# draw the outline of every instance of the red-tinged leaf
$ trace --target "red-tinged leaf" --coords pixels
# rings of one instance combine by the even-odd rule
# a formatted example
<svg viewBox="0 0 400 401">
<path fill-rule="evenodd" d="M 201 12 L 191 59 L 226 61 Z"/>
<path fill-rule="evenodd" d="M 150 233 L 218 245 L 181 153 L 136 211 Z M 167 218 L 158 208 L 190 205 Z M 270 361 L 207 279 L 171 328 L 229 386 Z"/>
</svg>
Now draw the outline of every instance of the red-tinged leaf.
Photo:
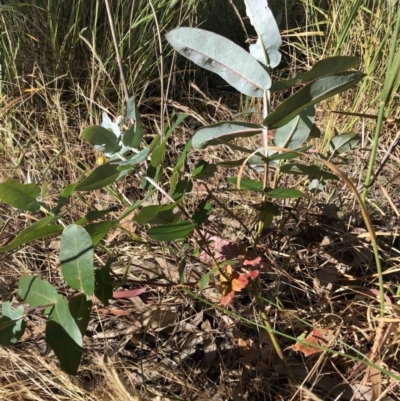
<svg viewBox="0 0 400 401">
<path fill-rule="evenodd" d="M 257 258 L 250 260 L 246 259 L 244 260 L 242 265 L 245 267 L 252 267 L 257 266 L 261 264 L 261 257 L 257 257 Z"/>
<path fill-rule="evenodd" d="M 213 251 L 214 257 L 217 260 L 224 260 L 231 259 L 237 256 L 239 251 L 238 246 L 234 243 L 211 233 L 206 232 L 202 232 L 203 235 L 208 243 L 208 247 Z M 205 263 L 209 263 L 211 259 L 206 252 L 207 251 L 202 251 L 199 256 L 201 261 Z M 195 232 L 195 236 L 200 237 L 196 234 Z"/>
<path fill-rule="evenodd" d="M 233 299 L 235 295 L 235 292 L 233 291 L 231 291 L 221 299 L 221 305 L 223 306 L 227 306 Z"/>
<path fill-rule="evenodd" d="M 305 357 L 307 357 L 313 354 L 318 353 L 324 350 L 318 347 L 331 348 L 334 337 L 334 333 L 332 330 L 322 329 L 313 329 L 311 333 L 303 340 L 305 341 L 297 342 L 294 346 L 288 347 L 296 351 L 299 351 L 303 353 Z"/>
<path fill-rule="evenodd" d="M 252 270 L 254 271 L 250 271 L 249 274 L 249 278 L 254 280 L 255 279 L 257 278 L 259 274 L 259 270 Z"/>
<path fill-rule="evenodd" d="M 115 299 L 126 298 L 130 298 L 138 296 L 145 292 L 146 292 L 146 287 L 141 287 L 143 288 L 131 289 L 132 290 L 117 291 L 113 292 L 113 298 Z"/>
<path fill-rule="evenodd" d="M 240 291 L 247 286 L 248 282 L 248 279 L 247 274 L 239 274 L 239 277 L 232 280 L 231 287 L 234 292 L 236 292 Z"/>
</svg>

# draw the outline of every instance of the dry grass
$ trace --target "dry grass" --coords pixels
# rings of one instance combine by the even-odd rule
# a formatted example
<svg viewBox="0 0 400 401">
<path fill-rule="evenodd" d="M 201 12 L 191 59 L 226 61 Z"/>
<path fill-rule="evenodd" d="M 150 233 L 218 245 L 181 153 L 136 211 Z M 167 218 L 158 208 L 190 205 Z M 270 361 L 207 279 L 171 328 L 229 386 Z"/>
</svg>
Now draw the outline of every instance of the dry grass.
<svg viewBox="0 0 400 401">
<path fill-rule="evenodd" d="M 332 183 L 319 196 L 310 194 L 298 202 L 281 204 L 282 215 L 265 235 L 256 251 L 264 259 L 260 275 L 260 295 L 284 349 L 294 344 L 293 338 L 316 327 L 334 330 L 336 341 L 327 351 L 306 358 L 290 349 L 285 351 L 288 365 L 298 384 L 289 387 L 287 378 L 260 317 L 259 306 L 247 292 L 240 293 L 228 311 L 217 306 L 221 297 L 214 277 L 202 293 L 193 286 L 177 286 L 181 245 L 152 243 L 142 229 L 128 221 L 105 239 L 103 248 L 97 251 L 97 264 L 105 264 L 110 255 L 118 256 L 112 267 L 117 279 L 128 268 L 127 285 L 130 289 L 146 281 L 148 290 L 138 298 L 114 300 L 108 308 L 95 302 L 85 341 L 85 355 L 77 377 L 70 377 L 59 370 L 55 356 L 47 349 L 44 339 L 44 323 L 39 314 L 30 318 L 24 339 L 14 347 L 0 349 L 0 398 L 12 400 L 302 400 L 332 400 L 371 399 L 372 382 L 355 360 L 379 346 L 379 366 L 393 375 L 400 376 L 397 288 L 400 284 L 399 175 L 400 154 L 398 149 L 393 149 L 370 194 L 370 210 L 378 236 L 386 291 L 393 304 L 388 309 L 389 322 L 379 320 L 379 304 L 367 294 L 377 283 L 372 251 L 359 210 L 344 183 Z M 56 205 L 58 195 L 66 184 L 77 181 L 96 165 L 96 156 L 80 136 L 82 129 L 97 120 L 103 108 L 117 113 L 103 92 L 94 97 L 82 89 L 81 82 L 72 80 L 67 90 L 55 89 L 43 73 L 43 66 L 38 65 L 17 81 L 21 93 L 16 97 L 4 90 L 0 99 L 0 127 L 2 167 L 0 181 L 13 178 L 26 182 L 28 173 L 34 182 L 49 185 L 45 201 L 51 208 Z M 230 118 L 241 107 L 258 107 L 257 103 L 248 105 L 237 96 L 221 91 L 205 91 L 194 83 L 187 85 L 189 73 L 176 75 L 167 108 L 190 115 L 183 125 L 171 138 L 168 166 L 173 166 L 177 156 L 197 127 Z M 193 189 L 184 202 L 190 210 L 207 195 L 215 208 L 208 228 L 233 241 L 251 245 L 254 211 L 246 205 L 257 200 L 251 195 L 229 191 L 223 170 L 208 184 L 212 194 L 200 186 Z M 29 273 L 48 279 L 63 293 L 68 293 L 59 271 L 59 239 L 47 239 L 3 255 L 1 278 L 3 300 L 16 295 L 18 278 Z M 369 123 L 328 113 L 330 107 L 372 114 L 377 110 L 362 103 L 365 94 L 352 92 L 323 105 L 319 111 L 318 124 L 330 137 L 334 126 L 340 133 L 349 128 L 363 134 L 363 145 L 353 153 L 343 168 L 360 189 L 363 182 L 363 166 L 369 156 L 365 149 L 370 147 Z M 327 33 L 315 47 L 292 37 L 285 47 L 288 64 L 281 74 L 286 77 L 294 74 L 302 63 L 308 65 L 327 53 L 328 41 L 338 35 L 337 17 L 325 26 Z M 103 209 L 115 205 L 126 208 L 126 202 L 117 199 L 104 189 L 73 198 L 64 217 L 67 222 L 76 221 L 92 208 Z M 158 88 L 155 84 L 142 95 L 140 107 L 146 132 L 145 141 L 150 142 L 160 125 Z M 1 204 L 1 240 L 5 242 L 38 218 L 29 213 L 20 213 Z M 195 246 L 190 242 L 185 282 L 196 282 L 210 269 L 193 253 Z M 202 158 L 214 163 L 234 157 L 228 148 L 190 154 L 185 174 Z M 138 179 L 132 177 L 119 183 L 113 188 L 133 202 L 143 196 Z M 358 22 L 345 48 L 348 55 L 365 48 L 359 42 L 360 36 L 379 27 Z M 383 373 L 380 379 L 388 400 L 398 400 L 398 380 Z M 386 154 L 399 129 L 386 124 L 380 147 L 380 156 Z M 361 89 L 375 99 L 380 91 L 378 85 Z M 369 73 L 380 80 L 383 65 L 378 64 Z M 302 188 L 305 182 L 292 180 L 285 184 Z M 383 332 L 392 324 L 396 325 L 384 342 Z M 364 66 L 372 67 L 365 54 L 360 54 Z M 397 118 L 394 102 L 388 110 Z M 314 145 L 322 149 L 326 143 L 321 140 Z M 22 90 L 28 78 L 30 91 Z M 247 226 L 248 232 L 243 231 L 238 219 Z M 257 146 L 253 141 L 242 145 Z M 363 21 L 371 21 L 361 14 Z"/>
</svg>

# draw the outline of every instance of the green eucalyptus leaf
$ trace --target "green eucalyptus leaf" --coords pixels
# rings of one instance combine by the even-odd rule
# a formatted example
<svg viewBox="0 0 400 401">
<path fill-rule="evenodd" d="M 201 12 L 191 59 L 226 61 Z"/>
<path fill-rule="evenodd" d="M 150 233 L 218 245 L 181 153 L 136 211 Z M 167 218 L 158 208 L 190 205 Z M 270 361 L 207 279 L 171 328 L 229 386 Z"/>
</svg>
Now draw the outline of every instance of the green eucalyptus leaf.
<svg viewBox="0 0 400 401">
<path fill-rule="evenodd" d="M 149 237 L 157 241 L 171 241 L 176 240 L 183 239 L 192 234 L 197 225 L 192 223 L 188 221 L 183 220 L 176 222 L 162 225 L 151 228 L 148 232 Z"/>
<path fill-rule="evenodd" d="M 92 239 L 88 232 L 81 226 L 73 224 L 65 228 L 61 237 L 60 254 L 61 270 L 64 277 L 69 286 L 76 290 L 84 293 L 89 296 L 94 293 L 94 248 Z"/>
<path fill-rule="evenodd" d="M 287 80 L 275 81 L 271 86 L 270 91 L 271 93 L 284 91 L 285 90 L 289 89 L 295 85 L 299 82 L 298 77 Z"/>
<path fill-rule="evenodd" d="M 80 294 L 73 297 L 69 300 L 69 310 L 83 337 L 87 329 L 89 323 L 92 304 L 91 300 L 84 294 Z"/>
<path fill-rule="evenodd" d="M 104 221 L 96 223 L 92 223 L 85 226 L 85 229 L 91 238 L 94 247 L 96 247 L 103 238 L 108 234 L 110 230 L 116 226 L 117 226 L 118 222 L 119 221 L 114 221 L 110 220 L 112 221 Z"/>
<path fill-rule="evenodd" d="M 243 190 L 247 190 L 259 192 L 263 190 L 263 183 L 259 181 L 257 181 L 244 177 L 240 179 L 240 189 Z M 238 177 L 230 177 L 229 176 L 228 181 L 237 187 L 238 181 Z"/>
<path fill-rule="evenodd" d="M 40 202 L 36 199 L 40 196 L 41 190 L 35 183 L 25 184 L 20 183 L 18 180 L 8 180 L 0 184 L 0 200 L 9 205 L 13 207 L 21 210 L 25 210 L 35 212 L 39 210 L 41 206 Z"/>
<path fill-rule="evenodd" d="M 110 207 L 110 208 L 103 210 L 94 210 L 89 212 L 82 218 L 77 221 L 76 224 L 80 225 L 84 225 L 95 220 L 100 219 L 104 217 L 108 214 L 112 212 L 118 211 L 120 209 L 117 207 Z"/>
<path fill-rule="evenodd" d="M 192 147 L 192 140 L 189 140 L 186 144 L 184 148 L 180 157 L 179 157 L 173 170 L 173 173 L 175 173 L 179 171 L 183 166 L 187 156 Z"/>
<path fill-rule="evenodd" d="M 345 72 L 323 77 L 307 85 L 282 103 L 270 114 L 263 120 L 263 125 L 272 129 L 281 127 L 288 123 L 303 110 L 312 106 L 328 98 L 344 91 L 350 88 L 359 82 L 364 76 L 366 75 L 358 72 Z"/>
<path fill-rule="evenodd" d="M 280 199 L 287 199 L 298 198 L 302 196 L 304 194 L 300 191 L 295 189 L 287 188 L 275 188 L 277 189 L 267 190 L 266 192 L 267 196 L 271 198 Z"/>
<path fill-rule="evenodd" d="M 173 210 L 177 204 L 170 204 L 168 205 L 152 205 L 146 206 L 141 209 L 139 213 L 134 216 L 133 220 L 138 223 L 141 224 L 151 223 L 156 224 L 161 224 L 156 222 L 159 216 L 163 212 L 171 212 L 173 216 Z"/>
<path fill-rule="evenodd" d="M 272 216 L 277 216 L 281 213 L 280 212 L 278 208 L 275 204 L 271 202 L 266 201 L 261 204 L 253 204 L 249 206 L 253 207 L 256 210 L 260 212 L 264 212 L 270 214 L 274 215 Z"/>
<path fill-rule="evenodd" d="M 216 267 L 201 277 L 199 284 L 199 290 L 202 291 L 208 284 L 210 280 L 210 276 L 213 274 L 215 274 L 219 271 L 219 267 Z"/>
<path fill-rule="evenodd" d="M 109 306 L 109 300 L 111 300 L 113 295 L 113 288 L 111 284 L 110 274 L 110 270 L 104 267 L 95 271 L 96 284 L 95 293 L 96 297 L 102 302 L 104 306 Z"/>
<path fill-rule="evenodd" d="M 77 372 L 83 352 L 82 348 L 83 344 L 82 335 L 79 328 L 70 312 L 68 303 L 66 299 L 60 295 L 58 295 L 56 303 L 51 309 L 46 326 L 46 339 L 49 345 L 56 355 L 62 369 L 68 374 L 75 375 Z"/>
<path fill-rule="evenodd" d="M 33 308 L 54 304 L 57 300 L 58 295 L 57 291 L 54 286 L 47 281 L 46 281 L 34 276 L 29 275 L 22 277 L 19 281 L 19 291 L 18 289 L 19 296 Z"/>
<path fill-rule="evenodd" d="M 199 129 L 192 138 L 192 146 L 196 149 L 203 149 L 210 146 L 225 144 L 231 140 L 240 137 L 242 138 L 247 137 L 251 137 L 261 133 L 263 128 L 260 125 L 242 122 L 222 122 Z"/>
<path fill-rule="evenodd" d="M 24 313 L 25 313 L 23 305 L 13 307 L 12 303 L 8 301 L 2 303 L 2 316 L 0 319 L 0 346 L 10 346 L 16 344 L 20 339 L 24 333 L 26 327 L 26 323 L 23 319 Z"/>
<path fill-rule="evenodd" d="M 297 116 L 290 121 L 285 125 L 277 129 L 275 134 L 274 141 L 276 146 L 282 147 L 290 149 L 297 149 L 301 144 L 307 140 L 312 128 L 315 113 L 315 109 L 313 106 L 304 110 Z"/>
<path fill-rule="evenodd" d="M 208 179 L 214 176 L 214 175 L 218 170 L 216 165 L 215 164 L 211 164 L 203 160 L 200 160 L 195 167 L 191 173 L 192 177 L 203 180 Z"/>
<path fill-rule="evenodd" d="M 193 188 L 193 184 L 191 180 L 184 179 L 178 181 L 174 192 L 172 198 L 173 196 L 174 201 L 177 202 L 187 193 L 191 192 Z"/>
<path fill-rule="evenodd" d="M 115 163 L 108 163 L 99 166 L 89 174 L 90 175 L 81 182 L 76 185 L 75 191 L 89 191 L 102 188 L 115 182 L 129 173 L 134 170 L 132 167 L 127 170 L 119 171 L 118 169 L 119 165 Z"/>
<path fill-rule="evenodd" d="M 153 167 L 157 167 L 163 164 L 163 163 L 165 156 L 167 140 L 164 140 L 156 147 L 152 153 L 151 158 L 151 164 Z"/>
<path fill-rule="evenodd" d="M 59 197 L 58 202 L 56 207 L 52 209 L 52 212 L 56 215 L 58 214 L 61 208 L 67 204 L 75 190 L 77 183 L 73 183 L 64 188 Z"/>
<path fill-rule="evenodd" d="M 83 138 L 90 144 L 98 151 L 103 153 L 112 154 L 116 153 L 121 150 L 121 146 L 117 137 L 113 132 L 101 126 L 90 126 L 85 129 L 82 133 Z"/>
<path fill-rule="evenodd" d="M 245 0 L 246 11 L 251 23 L 257 32 L 258 40 L 255 44 L 250 45 L 250 52 L 253 57 L 270 68 L 275 68 L 280 62 L 281 58 L 281 54 L 278 49 L 282 44 L 282 42 L 277 23 L 266 0 Z"/>
<path fill-rule="evenodd" d="M 258 61 L 242 48 L 224 37 L 211 32 L 196 28 L 181 27 L 172 30 L 166 36 L 167 40 L 175 50 L 196 64 L 207 70 L 214 72 L 220 76 L 232 86 L 239 91 L 247 96 L 262 97 L 264 93 L 271 85 L 271 80 L 268 74 Z"/>
<path fill-rule="evenodd" d="M 298 175 L 306 175 L 310 178 L 319 178 L 336 180 L 340 179 L 336 175 L 324 170 L 319 167 L 315 165 L 309 166 L 298 164 L 287 164 L 280 167 L 281 173 L 286 173 Z"/>
<path fill-rule="evenodd" d="M 208 219 L 211 214 L 212 210 L 212 206 L 211 203 L 206 200 L 204 200 L 200 202 L 200 203 L 197 207 L 192 217 L 192 220 L 199 226 L 204 223 Z"/>
<path fill-rule="evenodd" d="M 58 218 L 54 216 L 47 216 L 40 220 L 29 226 L 23 230 L 10 242 L 6 245 L 0 248 L 0 252 L 5 252 L 13 249 L 21 245 L 32 242 L 32 241 L 50 236 L 61 233 L 63 229 L 62 224 L 58 225 L 50 224 Z"/>
</svg>

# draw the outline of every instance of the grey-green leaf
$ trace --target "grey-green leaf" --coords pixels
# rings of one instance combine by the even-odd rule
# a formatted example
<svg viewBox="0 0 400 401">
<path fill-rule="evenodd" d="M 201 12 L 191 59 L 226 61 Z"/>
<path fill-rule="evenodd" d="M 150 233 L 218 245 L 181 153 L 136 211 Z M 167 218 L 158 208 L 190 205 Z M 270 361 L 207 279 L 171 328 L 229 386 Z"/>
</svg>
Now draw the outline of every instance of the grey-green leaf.
<svg viewBox="0 0 400 401">
<path fill-rule="evenodd" d="M 263 184 L 262 182 L 243 177 L 240 181 L 240 189 L 243 190 L 247 190 L 254 191 L 258 192 L 263 190 Z M 231 183 L 236 187 L 238 184 L 238 177 L 229 177 L 228 180 Z"/>
<path fill-rule="evenodd" d="M 46 338 L 50 346 L 59 360 L 61 368 L 67 373 L 72 375 L 76 374 L 79 366 L 82 355 L 82 344 L 83 346 L 82 335 L 78 327 L 70 312 L 68 303 L 65 298 L 60 295 L 57 298 L 57 302 L 51 310 L 46 326 Z"/>
<path fill-rule="evenodd" d="M 17 343 L 24 333 L 26 325 L 23 319 L 24 313 L 24 309 L 23 305 L 13 307 L 12 303 L 8 301 L 2 303 L 2 318 L 0 318 L 0 346 L 9 346 Z"/>
<path fill-rule="evenodd" d="M 23 277 L 19 281 L 19 296 L 33 308 L 54 304 L 57 300 L 58 294 L 54 286 L 47 281 L 46 281 L 34 276 L 28 275 Z"/>
<path fill-rule="evenodd" d="M 331 155 L 336 154 L 343 154 L 353 149 L 357 146 L 360 141 L 360 135 L 355 133 L 346 133 L 344 134 L 335 136 L 331 140 L 329 146 L 329 151 Z"/>
<path fill-rule="evenodd" d="M 82 133 L 83 138 L 89 143 L 98 151 L 103 153 L 112 154 L 117 153 L 121 149 L 121 145 L 119 144 L 119 140 L 113 132 L 101 126 L 88 126 Z"/>
<path fill-rule="evenodd" d="M 334 180 L 338 180 L 338 177 L 336 175 L 324 170 L 319 167 L 315 165 L 310 166 L 298 164 L 286 164 L 281 167 L 281 173 L 288 173 L 298 175 L 307 175 L 310 179 L 317 178 L 330 179 Z"/>
<path fill-rule="evenodd" d="M 41 191 L 39 187 L 35 183 L 27 184 L 23 184 L 16 180 L 8 180 L 0 184 L 0 200 L 11 206 L 21 210 L 25 210 L 35 212 L 39 210 L 41 205 L 37 200 L 38 196 L 39 196 Z"/>
<path fill-rule="evenodd" d="M 132 126 L 124 133 L 123 138 L 123 143 L 126 147 L 135 148 L 139 147 L 142 140 L 144 134 L 144 130 L 141 124 L 139 111 L 137 105 L 135 101 L 135 97 L 133 96 L 128 100 L 127 104 L 126 119 L 134 120 Z"/>
<path fill-rule="evenodd" d="M 271 85 L 271 80 L 268 74 L 255 58 L 239 46 L 224 37 L 211 32 L 196 28 L 181 27 L 172 30 L 166 36 L 167 40 L 175 50 L 198 65 L 207 70 L 214 72 L 220 76 L 237 90 L 246 95 L 254 97 L 262 97 L 264 93 Z"/>
<path fill-rule="evenodd" d="M 64 277 L 70 287 L 87 295 L 92 295 L 94 292 L 94 253 L 93 242 L 88 232 L 83 227 L 73 224 L 64 229 L 61 237 L 60 254 L 61 269 Z"/>
<path fill-rule="evenodd" d="M 295 149 L 299 147 L 302 143 L 306 141 L 311 131 L 313 123 L 315 113 L 315 109 L 313 106 L 304 110 L 297 116 L 290 121 L 285 125 L 277 129 L 275 134 L 274 141 L 277 146 L 291 149 Z"/>
<path fill-rule="evenodd" d="M 263 127 L 259 125 L 242 122 L 222 122 L 199 129 L 192 138 L 192 146 L 196 149 L 203 149 L 209 146 L 211 146 L 223 144 L 235 138 L 241 137 L 241 138 L 254 136 L 262 132 Z"/>
<path fill-rule="evenodd" d="M 258 37 L 256 44 L 250 45 L 250 53 L 260 62 L 271 68 L 276 67 L 280 62 L 281 58 L 281 54 L 278 49 L 282 45 L 282 41 L 276 21 L 266 0 L 245 0 L 247 17 L 248 16 L 257 33 Z"/>
<path fill-rule="evenodd" d="M 323 100 L 342 92 L 350 88 L 359 82 L 365 75 L 365 74 L 357 72 L 345 72 L 340 74 L 331 75 L 321 78 L 307 85 L 278 106 L 275 110 L 265 118 L 263 122 L 264 126 L 271 128 L 278 128 L 285 125 L 303 110 L 318 103 Z"/>
</svg>

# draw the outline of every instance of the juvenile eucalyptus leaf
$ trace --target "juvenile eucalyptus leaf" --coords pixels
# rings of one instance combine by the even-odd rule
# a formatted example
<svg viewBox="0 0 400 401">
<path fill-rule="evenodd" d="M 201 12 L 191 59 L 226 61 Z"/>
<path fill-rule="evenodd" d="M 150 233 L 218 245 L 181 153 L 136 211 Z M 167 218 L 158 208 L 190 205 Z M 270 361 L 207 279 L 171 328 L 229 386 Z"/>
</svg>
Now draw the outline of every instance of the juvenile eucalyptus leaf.
<svg viewBox="0 0 400 401">
<path fill-rule="evenodd" d="M 72 297 L 69 302 L 69 308 L 71 315 L 75 321 L 80 331 L 82 336 L 84 336 L 90 319 L 90 315 L 92 304 L 91 300 L 84 294 L 79 294 L 79 295 Z"/>
<path fill-rule="evenodd" d="M 77 324 L 76 323 L 70 312 L 68 303 L 66 299 L 60 295 L 59 295 L 55 304 L 52 308 L 46 325 L 46 339 L 60 363 L 61 367 L 66 373 L 76 375 L 82 355 L 82 345 L 83 347 L 82 335 Z"/>
<path fill-rule="evenodd" d="M 277 129 L 275 134 L 274 141 L 277 146 L 292 149 L 298 148 L 301 144 L 307 140 L 312 128 L 315 112 L 314 105 L 304 110 L 297 116 L 290 121 L 285 125 Z"/>
<path fill-rule="evenodd" d="M 247 190 L 254 191 L 258 192 L 263 190 L 263 184 L 262 182 L 243 177 L 240 181 L 240 189 L 243 190 Z M 238 177 L 230 177 L 229 176 L 228 181 L 237 187 L 238 183 Z"/>
<path fill-rule="evenodd" d="M 101 126 L 88 126 L 82 133 L 83 138 L 89 143 L 98 151 L 103 153 L 112 154 L 116 153 L 121 150 L 121 146 L 117 137 L 113 132 Z"/>
<path fill-rule="evenodd" d="M 162 225 L 151 228 L 148 232 L 149 237 L 157 241 L 171 241 L 176 240 L 183 239 L 192 234 L 197 225 L 192 223 L 188 221 L 183 220 L 176 222 Z"/>
<path fill-rule="evenodd" d="M 118 223 L 118 221 L 101 221 L 103 222 L 93 223 L 89 224 L 85 226 L 85 229 L 91 238 L 94 247 L 96 247 L 103 238 L 108 234 L 111 229 L 115 227 Z"/>
<path fill-rule="evenodd" d="M 96 282 L 95 294 L 98 299 L 102 302 L 104 306 L 108 306 L 113 294 L 113 288 L 111 284 L 110 274 L 110 270 L 106 267 L 96 270 L 95 274 Z"/>
<path fill-rule="evenodd" d="M 11 302 L 7 301 L 2 303 L 2 316 L 0 319 L 0 346 L 8 346 L 16 344 L 20 339 L 24 333 L 26 325 L 25 321 L 23 319 L 24 313 L 24 309 L 23 305 L 13 307 Z"/>
<path fill-rule="evenodd" d="M 251 137 L 261 133 L 263 128 L 260 125 L 242 122 L 222 122 L 199 129 L 192 138 L 192 146 L 196 149 L 203 149 L 210 146 L 225 144 L 231 140 L 239 137 L 243 138 L 247 137 Z"/>
<path fill-rule="evenodd" d="M 198 226 L 204 223 L 208 219 L 211 214 L 212 210 L 212 206 L 210 202 L 204 200 L 199 203 L 192 217 L 192 219 Z"/>
<path fill-rule="evenodd" d="M 295 79 L 300 79 L 302 83 L 307 83 L 315 80 L 322 77 L 346 71 L 351 68 L 355 67 L 359 64 L 359 60 L 357 57 L 349 56 L 334 56 L 321 60 L 314 64 L 310 71 L 303 72 L 298 74 Z"/>
<path fill-rule="evenodd" d="M 276 189 L 268 190 L 266 192 L 267 196 L 271 198 L 280 199 L 285 199 L 298 198 L 302 196 L 304 194 L 300 191 L 295 189 L 287 188 L 274 188 Z"/>
<path fill-rule="evenodd" d="M 133 95 L 127 102 L 126 120 L 133 120 L 133 124 L 131 126 L 124 134 L 122 139 L 124 146 L 131 148 L 135 148 L 139 147 L 142 140 L 144 134 L 144 130 L 141 123 L 139 111 Z"/>
<path fill-rule="evenodd" d="M 32 307 L 34 308 L 48 305 L 53 304 L 57 301 L 58 294 L 54 286 L 47 281 L 46 281 L 34 276 L 28 275 L 23 277 L 19 281 L 19 288 L 18 292 L 20 297 Z"/>
<path fill-rule="evenodd" d="M 258 37 L 256 44 L 250 45 L 250 53 L 260 62 L 271 68 L 275 68 L 280 62 L 281 58 L 281 54 L 278 49 L 282 44 L 282 42 L 278 26 L 270 8 L 269 9 L 267 0 L 245 0 L 247 17 L 248 16 L 257 33 Z"/>
<path fill-rule="evenodd" d="M 120 171 L 126 171 L 124 170 L 132 171 L 132 166 L 139 164 L 145 161 L 147 158 L 149 154 L 149 148 L 145 148 L 140 151 L 136 154 L 129 158 L 123 161 L 114 161 L 113 160 L 112 165 L 118 165 L 117 170 Z"/>
<path fill-rule="evenodd" d="M 189 140 L 185 146 L 180 156 L 177 161 L 175 166 L 173 170 L 173 173 L 177 173 L 183 166 L 187 156 L 192 147 L 192 140 Z"/>
<path fill-rule="evenodd" d="M 249 205 L 252 207 L 256 210 L 260 212 L 264 212 L 272 214 L 274 216 L 278 216 L 280 213 L 278 208 L 274 203 L 266 201 L 261 204 L 255 204 Z"/>
<path fill-rule="evenodd" d="M 130 173 L 133 169 L 132 167 L 126 170 L 120 171 L 118 170 L 119 166 L 118 164 L 111 163 L 107 163 L 99 166 L 89 174 L 90 175 L 81 182 L 76 185 L 75 191 L 89 191 L 102 188 L 115 182 L 119 179 Z"/>
<path fill-rule="evenodd" d="M 71 197 L 77 185 L 77 183 L 73 183 L 65 187 L 61 193 L 56 207 L 52 209 L 52 211 L 55 215 L 59 213 L 60 209 L 67 204 Z"/>
<path fill-rule="evenodd" d="M 359 82 L 365 75 L 365 74 L 357 72 L 345 72 L 323 77 L 307 85 L 282 103 L 270 114 L 263 120 L 263 125 L 270 128 L 278 128 L 283 126 L 293 119 L 296 116 L 304 109 L 313 106 L 321 101 L 344 91 L 350 88 Z"/>
<path fill-rule="evenodd" d="M 0 184 L 0 200 L 9 205 L 13 207 L 21 210 L 25 210 L 35 212 L 39 210 L 42 205 L 36 200 L 40 195 L 41 190 L 35 183 L 25 184 L 20 183 L 18 180 L 8 180 Z"/>
<path fill-rule="evenodd" d="M 61 270 L 64 277 L 69 286 L 78 291 L 80 291 L 89 296 L 94 293 L 94 251 L 93 242 L 88 232 L 83 227 L 73 224 L 65 228 L 61 236 L 60 255 Z"/>
<path fill-rule="evenodd" d="M 262 97 L 264 93 L 271 85 L 271 80 L 268 74 L 258 62 L 258 61 L 242 48 L 224 37 L 211 32 L 196 28 L 182 27 L 171 30 L 166 36 L 167 40 L 175 50 L 196 64 L 207 70 L 214 72 L 220 76 L 232 86 L 245 95 L 255 97 Z"/>
<path fill-rule="evenodd" d="M 161 224 L 157 222 L 157 220 L 159 215 L 163 212 L 171 212 L 170 215 L 172 218 L 173 214 L 173 210 L 176 206 L 174 203 L 169 205 L 152 205 L 146 206 L 140 210 L 140 212 L 134 216 L 133 220 L 140 224 L 152 223 L 153 224 Z M 173 221 L 168 221 L 171 222 Z"/>
<path fill-rule="evenodd" d="M 338 135 L 332 138 L 329 145 L 329 151 L 331 155 L 336 154 L 343 154 L 353 149 L 357 146 L 360 141 L 360 135 L 353 133 L 345 133 L 347 134 Z"/>
<path fill-rule="evenodd" d="M 288 164 L 281 166 L 281 173 L 288 173 L 298 175 L 306 175 L 310 178 L 319 178 L 336 180 L 340 179 L 336 175 L 324 170 L 319 167 L 314 165 L 310 166 L 299 164 Z"/>
<path fill-rule="evenodd" d="M 214 176 L 214 175 L 218 170 L 216 165 L 215 164 L 211 164 L 204 160 L 200 160 L 192 171 L 191 173 L 192 177 L 196 178 L 197 179 L 208 179 Z"/>
<path fill-rule="evenodd" d="M 46 216 L 46 217 L 34 223 L 23 230 L 10 242 L 6 245 L 0 248 L 0 253 L 8 251 L 13 249 L 19 246 L 24 244 L 29 243 L 35 240 L 51 236 L 62 232 L 63 228 L 62 224 L 56 225 L 50 223 L 54 222 L 58 218 L 54 216 Z"/>
<path fill-rule="evenodd" d="M 82 218 L 75 222 L 79 225 L 84 225 L 95 220 L 100 219 L 104 217 L 109 213 L 118 211 L 120 209 L 117 207 L 110 207 L 110 208 L 103 210 L 93 210 L 89 212 Z"/>
</svg>

